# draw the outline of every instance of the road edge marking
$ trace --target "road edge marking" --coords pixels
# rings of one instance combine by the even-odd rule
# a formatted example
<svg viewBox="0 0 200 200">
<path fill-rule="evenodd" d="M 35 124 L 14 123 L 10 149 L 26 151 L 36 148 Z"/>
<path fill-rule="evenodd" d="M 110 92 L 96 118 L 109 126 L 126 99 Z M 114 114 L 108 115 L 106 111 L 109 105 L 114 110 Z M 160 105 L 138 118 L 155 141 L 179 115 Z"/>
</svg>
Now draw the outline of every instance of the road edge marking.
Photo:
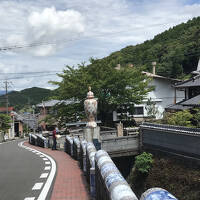
<svg viewBox="0 0 200 200">
<path fill-rule="evenodd" d="M 41 153 L 43 155 L 48 158 L 51 163 L 51 170 L 47 179 L 41 192 L 40 193 L 38 198 L 36 199 L 39 200 L 45 200 L 52 184 L 56 173 L 56 164 L 53 158 L 46 154 L 42 152 L 41 152 L 38 150 L 33 149 L 34 150 Z M 20 146 L 23 147 L 24 147 L 26 146 L 22 144 L 26 141 L 22 141 L 24 142 L 20 142 Z M 29 147 L 31 149 L 33 148 Z"/>
</svg>

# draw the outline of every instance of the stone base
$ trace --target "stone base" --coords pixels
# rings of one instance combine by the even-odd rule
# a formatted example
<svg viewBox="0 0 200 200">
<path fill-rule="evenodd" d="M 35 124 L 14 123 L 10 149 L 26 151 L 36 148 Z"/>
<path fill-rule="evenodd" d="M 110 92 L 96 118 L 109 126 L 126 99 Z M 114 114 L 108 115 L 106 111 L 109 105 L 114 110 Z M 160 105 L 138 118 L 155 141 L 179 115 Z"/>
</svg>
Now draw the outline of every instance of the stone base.
<svg viewBox="0 0 200 200">
<path fill-rule="evenodd" d="M 84 139 L 88 142 L 93 142 L 94 139 L 97 139 L 99 142 L 100 138 L 100 127 L 98 126 L 94 128 L 90 127 L 85 127 L 83 131 L 83 135 Z"/>
</svg>

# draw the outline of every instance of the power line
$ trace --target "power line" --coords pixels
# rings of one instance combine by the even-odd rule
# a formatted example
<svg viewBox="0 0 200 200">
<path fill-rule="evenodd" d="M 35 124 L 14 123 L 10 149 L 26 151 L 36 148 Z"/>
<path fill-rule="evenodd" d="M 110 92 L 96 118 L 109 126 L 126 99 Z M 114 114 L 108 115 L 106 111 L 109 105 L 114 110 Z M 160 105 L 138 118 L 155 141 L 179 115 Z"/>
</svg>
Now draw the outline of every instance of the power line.
<svg viewBox="0 0 200 200">
<path fill-rule="evenodd" d="M 27 44 L 12 45 L 10 46 L 0 47 L 0 51 L 6 51 L 10 50 L 26 48 L 30 48 L 39 46 L 48 45 L 56 45 L 61 42 L 64 43 L 68 43 L 74 41 L 83 40 L 87 40 L 94 37 L 102 37 L 110 35 L 113 35 L 121 33 L 130 32 L 132 29 L 137 30 L 141 30 L 145 29 L 159 26 L 164 25 L 168 25 L 173 23 L 160 23 L 156 24 L 152 24 L 148 26 L 142 27 L 138 27 L 124 30 L 120 31 L 116 31 L 110 32 L 99 34 L 88 36 L 81 39 L 80 40 L 80 35 L 79 38 L 76 38 L 64 40 L 56 40 L 52 42 L 48 41 L 44 42 L 38 42 Z"/>
<path fill-rule="evenodd" d="M 17 77 L 7 78 L 7 80 L 9 80 L 22 79 L 32 78 L 39 77 L 50 76 L 54 76 L 58 74 L 44 74 L 42 75 L 29 76 L 23 77 L 25 76 Z M 0 79 L 0 81 L 6 80 L 4 79 Z"/>
<path fill-rule="evenodd" d="M 35 74 L 50 73 L 60 73 L 63 71 L 39 71 L 41 72 L 37 71 L 39 72 L 16 72 L 18 73 L 12 72 L 0 72 L 0 75 L 14 75 L 18 74 L 22 75 L 25 74 L 23 75 L 30 74 Z"/>
<path fill-rule="evenodd" d="M 0 77 L 2 75 L 13 75 L 11 74 L 15 75 L 19 74 L 20 75 L 32 75 L 30 76 L 21 76 L 17 77 L 5 78 L 8 80 L 22 79 L 33 78 L 38 77 L 53 76 L 57 76 L 57 74 L 55 73 L 50 73 L 53 72 L 61 73 L 64 71 L 45 71 L 41 72 L 32 72 L 16 73 L 0 73 Z M 182 55 L 183 54 L 179 55 L 172 56 L 169 58 L 184 56 L 200 56 L 200 51 L 195 52 L 197 53 L 190 53 Z M 156 60 L 154 59 L 150 59 L 148 60 L 148 59 L 144 61 L 146 62 L 151 62 Z M 38 75 L 36 74 L 40 74 L 38 73 L 45 73 L 47 74 L 42 74 Z M 0 79 L 0 81 L 4 81 L 6 79 Z M 35 73 L 36 75 L 34 75 Z M 35 76 L 32 76 L 33 75 Z"/>
</svg>

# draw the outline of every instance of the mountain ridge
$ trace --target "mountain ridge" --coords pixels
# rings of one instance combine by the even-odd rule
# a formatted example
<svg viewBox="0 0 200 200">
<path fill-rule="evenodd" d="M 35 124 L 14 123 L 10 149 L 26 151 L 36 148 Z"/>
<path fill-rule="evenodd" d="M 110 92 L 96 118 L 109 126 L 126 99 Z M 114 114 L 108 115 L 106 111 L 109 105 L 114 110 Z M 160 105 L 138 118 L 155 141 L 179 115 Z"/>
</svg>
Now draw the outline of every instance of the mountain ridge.
<svg viewBox="0 0 200 200">
<path fill-rule="evenodd" d="M 44 100 L 46 100 L 52 96 L 53 96 L 54 92 L 55 91 L 43 88 L 35 87 L 31 87 L 33 88 L 27 88 L 20 91 L 11 91 L 8 95 L 9 102 L 9 106 L 14 106 L 15 110 L 18 110 L 22 108 L 26 105 L 32 106 L 30 105 L 35 105 L 43 101 Z M 5 98 L 5 95 L 3 95 L 2 94 L 1 99 Z M 1 106 L 5 106 L 3 102 L 0 103 Z"/>
<path fill-rule="evenodd" d="M 135 67 L 139 67 L 142 66 L 147 72 L 152 72 L 152 62 L 157 62 L 156 69 L 157 74 L 160 75 L 173 78 L 179 78 L 184 76 L 192 71 L 196 70 L 197 65 L 200 54 L 200 17 L 197 17 L 185 23 L 182 23 L 167 30 L 157 35 L 152 39 L 136 45 L 130 45 L 118 51 L 112 53 L 108 56 L 98 60 L 100 63 L 102 59 L 114 67 L 118 64 L 121 64 L 121 66 L 126 66 L 131 64 Z"/>
</svg>

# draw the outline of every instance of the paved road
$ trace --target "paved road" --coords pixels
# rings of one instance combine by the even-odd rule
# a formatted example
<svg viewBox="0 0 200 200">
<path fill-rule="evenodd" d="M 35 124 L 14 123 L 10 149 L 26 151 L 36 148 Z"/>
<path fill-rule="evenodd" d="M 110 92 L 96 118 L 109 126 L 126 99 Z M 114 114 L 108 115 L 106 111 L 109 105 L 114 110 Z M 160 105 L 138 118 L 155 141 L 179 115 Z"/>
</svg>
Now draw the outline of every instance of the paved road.
<svg viewBox="0 0 200 200">
<path fill-rule="evenodd" d="M 33 187 L 40 177 L 40 176 L 44 169 L 44 160 L 40 157 L 32 152 L 18 146 L 19 141 L 12 141 L 12 142 L 0 144 L 0 200 L 23 200 L 29 197 L 36 197 L 31 199 L 36 199 L 39 194 L 39 190 L 32 190 Z"/>
</svg>

